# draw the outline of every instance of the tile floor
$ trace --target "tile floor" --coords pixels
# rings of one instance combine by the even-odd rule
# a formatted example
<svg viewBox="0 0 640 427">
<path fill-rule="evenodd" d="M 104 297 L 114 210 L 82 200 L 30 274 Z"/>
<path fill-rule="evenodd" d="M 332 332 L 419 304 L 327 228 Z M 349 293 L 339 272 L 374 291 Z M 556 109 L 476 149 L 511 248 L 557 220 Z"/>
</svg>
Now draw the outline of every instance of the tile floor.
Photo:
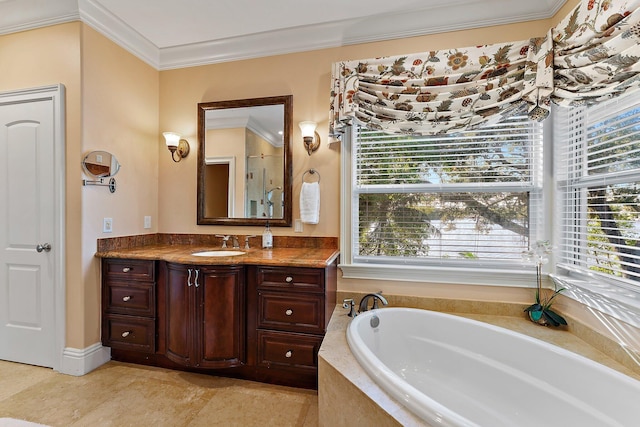
<svg viewBox="0 0 640 427">
<path fill-rule="evenodd" d="M 277 386 L 241 380 L 217 377 L 116 362 L 110 362 L 82 377 L 64 375 L 45 368 L 0 361 L 0 418 L 15 418 L 56 427 L 61 426 L 154 426 L 296 426 L 305 427 L 318 425 L 318 410 L 317 391 Z"/>
</svg>

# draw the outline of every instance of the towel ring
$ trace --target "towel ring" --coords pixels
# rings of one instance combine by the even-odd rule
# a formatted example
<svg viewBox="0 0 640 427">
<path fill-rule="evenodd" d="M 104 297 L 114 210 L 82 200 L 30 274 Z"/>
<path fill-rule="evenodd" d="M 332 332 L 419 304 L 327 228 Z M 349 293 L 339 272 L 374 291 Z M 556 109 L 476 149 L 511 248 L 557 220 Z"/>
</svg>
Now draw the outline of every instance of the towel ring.
<svg viewBox="0 0 640 427">
<path fill-rule="evenodd" d="M 313 175 L 316 174 L 318 175 L 318 179 L 317 182 L 319 183 L 321 178 L 319 172 L 316 170 L 312 168 L 303 173 L 302 180 L 304 182 L 305 182 L 304 180 L 306 175 L 309 174 Z"/>
</svg>

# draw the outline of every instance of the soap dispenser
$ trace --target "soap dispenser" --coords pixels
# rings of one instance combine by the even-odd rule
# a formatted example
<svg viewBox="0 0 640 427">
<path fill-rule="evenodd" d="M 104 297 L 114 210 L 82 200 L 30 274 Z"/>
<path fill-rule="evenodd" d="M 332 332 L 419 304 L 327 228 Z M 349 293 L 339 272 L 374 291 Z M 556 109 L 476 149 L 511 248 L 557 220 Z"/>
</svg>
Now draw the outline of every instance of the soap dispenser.
<svg viewBox="0 0 640 427">
<path fill-rule="evenodd" d="M 271 231 L 270 228 L 269 222 L 267 222 L 266 225 L 265 229 L 262 235 L 262 247 L 265 249 L 269 249 L 273 248 L 273 236 Z"/>
</svg>

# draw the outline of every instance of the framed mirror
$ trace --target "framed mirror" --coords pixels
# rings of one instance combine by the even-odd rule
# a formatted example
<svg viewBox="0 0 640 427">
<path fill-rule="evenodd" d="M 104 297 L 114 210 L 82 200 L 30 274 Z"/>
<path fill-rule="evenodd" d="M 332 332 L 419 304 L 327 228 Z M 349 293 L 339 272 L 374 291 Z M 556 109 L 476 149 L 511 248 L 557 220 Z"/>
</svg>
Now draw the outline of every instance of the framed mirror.
<svg viewBox="0 0 640 427">
<path fill-rule="evenodd" d="M 292 150 L 291 146 L 292 124 L 292 95 L 200 103 L 198 109 L 197 219 L 197 225 L 264 225 L 268 221 L 271 226 L 290 226 L 292 221 Z"/>
</svg>

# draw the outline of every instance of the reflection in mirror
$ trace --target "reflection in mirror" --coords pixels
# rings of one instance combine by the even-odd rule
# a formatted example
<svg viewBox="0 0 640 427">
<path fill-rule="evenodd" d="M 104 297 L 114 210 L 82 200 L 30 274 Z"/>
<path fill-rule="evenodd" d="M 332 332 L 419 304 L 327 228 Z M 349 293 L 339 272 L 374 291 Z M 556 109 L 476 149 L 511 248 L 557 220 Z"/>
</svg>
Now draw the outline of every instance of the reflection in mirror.
<svg viewBox="0 0 640 427">
<path fill-rule="evenodd" d="M 82 162 L 84 171 L 89 175 L 96 178 L 105 178 L 114 176 L 120 170 L 120 165 L 115 156 L 108 152 L 104 151 L 92 151 L 85 156 Z"/>
<path fill-rule="evenodd" d="M 198 104 L 198 136 L 199 140 L 198 165 L 198 224 L 220 224 L 253 225 L 263 224 L 268 220 L 271 225 L 289 226 L 291 222 L 291 150 L 292 96 L 275 97 L 203 103 Z"/>
</svg>

